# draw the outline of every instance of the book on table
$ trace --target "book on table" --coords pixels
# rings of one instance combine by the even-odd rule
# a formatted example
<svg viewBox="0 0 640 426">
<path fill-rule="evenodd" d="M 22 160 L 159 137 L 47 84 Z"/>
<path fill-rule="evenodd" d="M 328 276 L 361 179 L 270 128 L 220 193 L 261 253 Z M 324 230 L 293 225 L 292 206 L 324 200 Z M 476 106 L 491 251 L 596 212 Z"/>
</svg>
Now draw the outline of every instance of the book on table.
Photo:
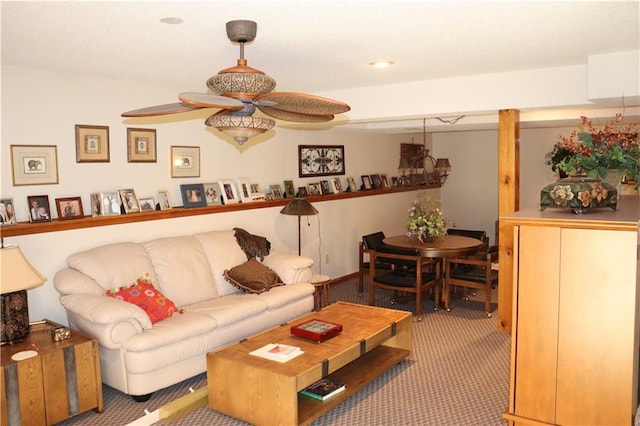
<svg viewBox="0 0 640 426">
<path fill-rule="evenodd" d="M 304 353 L 300 347 L 283 344 L 274 344 L 270 343 L 249 353 L 252 355 L 257 356 L 282 363 L 286 362 Z"/>
<path fill-rule="evenodd" d="M 323 320 L 316 319 L 312 319 L 291 327 L 291 333 L 297 336 L 320 342 L 324 341 L 341 333 L 343 329 L 343 325 Z"/>
<path fill-rule="evenodd" d="M 314 383 L 301 391 L 299 392 L 303 395 L 322 401 L 324 401 L 340 393 L 346 389 L 346 385 L 343 383 L 339 383 L 327 378 L 324 378 Z"/>
</svg>

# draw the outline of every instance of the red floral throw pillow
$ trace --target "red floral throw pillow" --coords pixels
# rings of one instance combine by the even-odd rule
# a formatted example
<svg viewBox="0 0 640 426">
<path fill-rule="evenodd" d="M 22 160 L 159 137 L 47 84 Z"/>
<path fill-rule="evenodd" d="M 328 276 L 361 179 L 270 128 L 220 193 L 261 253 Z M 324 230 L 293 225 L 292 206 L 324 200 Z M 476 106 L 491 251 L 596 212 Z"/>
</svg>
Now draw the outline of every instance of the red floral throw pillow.
<svg viewBox="0 0 640 426">
<path fill-rule="evenodd" d="M 169 299 L 157 289 L 153 285 L 150 278 L 150 274 L 146 273 L 141 277 L 137 279 L 135 283 L 127 287 L 122 287 L 115 289 L 108 289 L 105 295 L 137 305 L 145 311 L 153 324 L 171 316 L 176 313 L 183 313 L 183 310 L 177 308 L 174 302 Z"/>
</svg>

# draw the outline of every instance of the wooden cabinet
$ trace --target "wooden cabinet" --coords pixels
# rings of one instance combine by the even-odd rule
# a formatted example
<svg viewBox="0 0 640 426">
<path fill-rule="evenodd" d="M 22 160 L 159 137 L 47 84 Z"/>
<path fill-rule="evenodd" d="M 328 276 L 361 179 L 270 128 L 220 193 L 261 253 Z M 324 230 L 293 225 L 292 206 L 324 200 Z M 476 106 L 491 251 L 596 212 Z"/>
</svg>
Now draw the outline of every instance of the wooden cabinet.
<svg viewBox="0 0 640 426">
<path fill-rule="evenodd" d="M 504 417 L 512 424 L 548 424 L 631 425 L 638 403 L 638 322 L 640 273 L 639 242 L 640 197 L 629 196 L 616 212 L 609 210 L 576 215 L 562 210 L 520 212 L 500 218 L 503 223 L 514 227 L 512 249 L 514 272 L 513 323 L 509 409 Z"/>
<path fill-rule="evenodd" d="M 71 329 L 71 339 L 58 342 L 51 341 L 50 328 L 60 325 L 47 321 L 31 325 L 31 332 L 27 337 L 11 345 L 3 347 L 1 355 L 2 365 L 0 372 L 0 422 L 1 426 L 34 425 L 50 425 L 94 408 L 99 412 L 103 412 L 103 401 L 98 341 Z M 27 350 L 36 350 L 38 355 L 27 359 L 16 361 L 11 359 L 13 354 Z"/>
</svg>

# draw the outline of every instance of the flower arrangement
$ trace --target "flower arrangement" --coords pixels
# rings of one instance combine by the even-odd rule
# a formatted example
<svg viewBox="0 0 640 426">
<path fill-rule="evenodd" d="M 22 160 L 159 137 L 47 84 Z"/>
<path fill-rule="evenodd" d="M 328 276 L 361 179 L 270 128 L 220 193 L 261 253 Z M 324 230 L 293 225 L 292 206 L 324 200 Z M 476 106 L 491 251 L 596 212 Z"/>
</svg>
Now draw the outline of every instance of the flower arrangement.
<svg viewBox="0 0 640 426">
<path fill-rule="evenodd" d="M 440 204 L 439 200 L 432 200 L 425 192 L 421 192 L 408 211 L 409 218 L 406 224 L 407 230 L 407 236 L 410 238 L 416 237 L 419 242 L 423 242 L 431 240 L 439 240 L 443 238 L 446 232 L 447 221 L 440 208 Z"/>
<path fill-rule="evenodd" d="M 578 173 L 587 173 L 589 178 L 605 178 L 610 170 L 617 170 L 629 180 L 636 182 L 637 187 L 640 183 L 640 146 L 638 138 L 638 123 L 621 124 L 622 115 L 618 114 L 604 125 L 595 125 L 587 117 L 581 116 L 581 129 L 573 131 L 569 137 L 561 136 L 551 152 L 546 155 L 546 163 L 552 166 L 552 170 L 558 169 L 564 171 L 570 175 Z"/>
</svg>

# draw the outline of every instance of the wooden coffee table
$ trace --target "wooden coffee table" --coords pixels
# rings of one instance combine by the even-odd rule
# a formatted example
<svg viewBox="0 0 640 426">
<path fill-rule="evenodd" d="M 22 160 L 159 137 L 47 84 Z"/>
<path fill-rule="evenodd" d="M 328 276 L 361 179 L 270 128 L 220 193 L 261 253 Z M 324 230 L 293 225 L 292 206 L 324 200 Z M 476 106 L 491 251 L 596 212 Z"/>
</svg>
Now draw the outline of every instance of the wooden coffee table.
<svg viewBox="0 0 640 426">
<path fill-rule="evenodd" d="M 307 425 L 353 394 L 387 370 L 410 356 L 412 340 L 412 316 L 409 312 L 341 302 L 337 302 L 317 312 L 313 312 L 288 323 L 216 351 L 207 354 L 208 399 L 210 408 L 250 423 L 258 425 Z M 290 334 L 290 326 L 313 318 L 322 319 L 343 324 L 343 333 L 320 344 Z M 269 343 L 280 343 L 298 346 L 306 353 L 285 363 L 280 363 L 254 356 L 248 353 Z M 345 391 L 323 402 L 299 395 L 299 391 L 327 375 L 335 381 L 346 383 Z"/>
</svg>

